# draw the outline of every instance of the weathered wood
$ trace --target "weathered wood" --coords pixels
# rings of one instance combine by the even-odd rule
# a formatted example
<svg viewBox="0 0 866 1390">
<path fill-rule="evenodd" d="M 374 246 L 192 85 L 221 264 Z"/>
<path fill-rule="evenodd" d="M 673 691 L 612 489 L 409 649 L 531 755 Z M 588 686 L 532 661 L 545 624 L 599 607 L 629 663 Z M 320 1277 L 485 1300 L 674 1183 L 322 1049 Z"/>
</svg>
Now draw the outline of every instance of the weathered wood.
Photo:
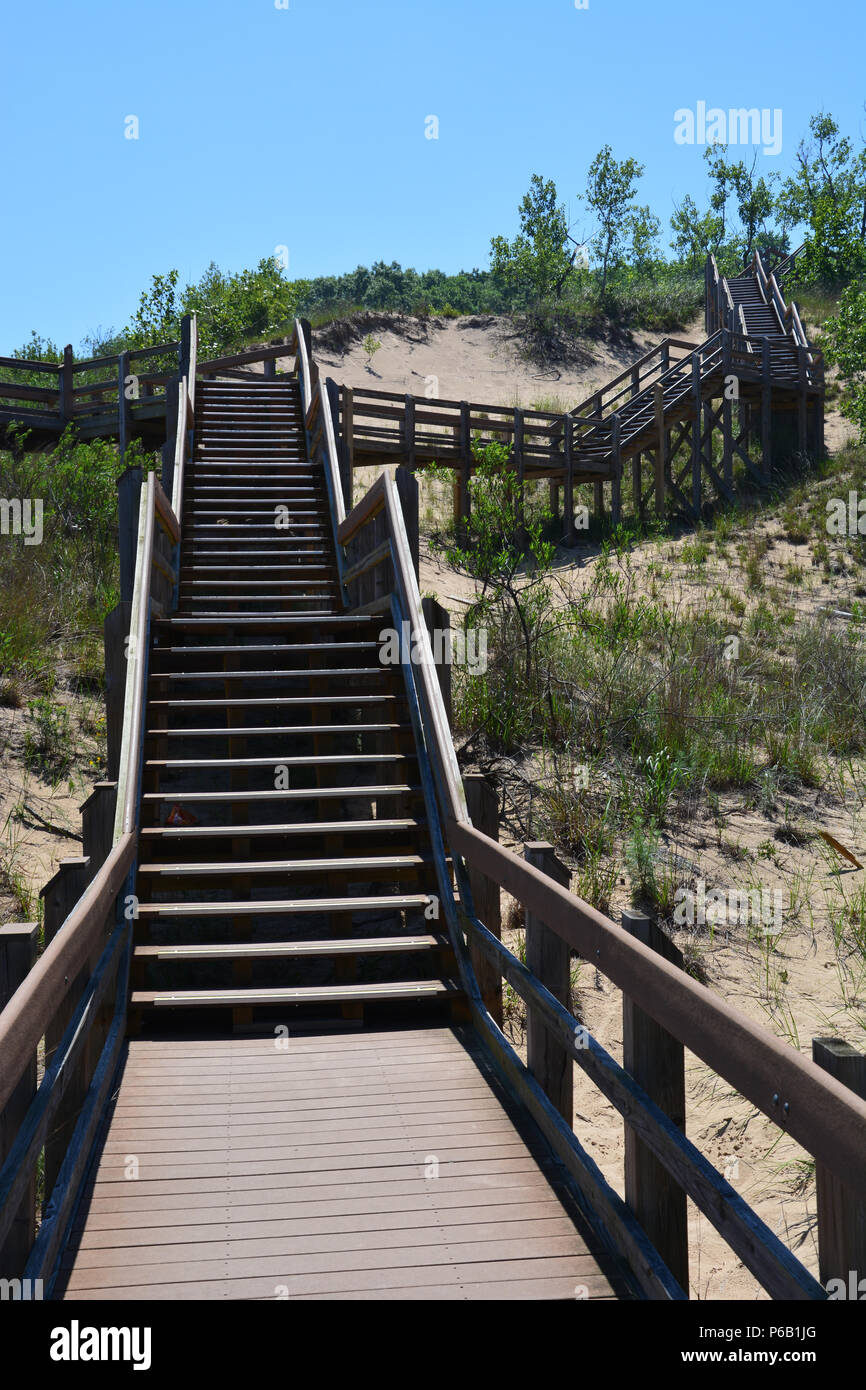
<svg viewBox="0 0 866 1390">
<path fill-rule="evenodd" d="M 416 581 L 419 573 L 420 532 L 419 527 L 419 484 L 416 476 L 406 467 L 398 466 L 394 479 L 403 512 L 404 520 Z"/>
<path fill-rule="evenodd" d="M 701 465 L 702 460 L 701 409 L 702 398 L 701 389 L 701 366 L 699 354 L 696 353 L 692 360 L 692 407 L 694 414 L 692 424 L 691 453 L 692 473 L 692 508 L 697 518 L 701 516 L 702 496 Z"/>
<path fill-rule="evenodd" d="M 499 813 L 498 796 L 492 783 L 481 774 L 467 774 L 463 779 L 469 814 L 473 824 L 494 840 L 499 839 Z M 487 928 L 497 939 L 501 939 L 501 898 L 499 886 L 469 865 L 468 870 L 473 902 L 476 914 Z M 503 996 L 501 972 L 476 945 L 470 945 L 470 954 L 481 996 L 489 1012 L 499 1027 L 503 1026 Z"/>
<path fill-rule="evenodd" d="M 656 383 L 654 390 L 654 409 L 656 438 L 655 461 L 655 486 L 654 509 L 657 517 L 663 517 L 665 512 L 665 466 L 667 458 L 667 437 L 664 416 L 664 389 L 662 383 Z"/>
<path fill-rule="evenodd" d="M 615 413 L 612 417 L 611 451 L 613 459 L 614 475 L 611 481 L 611 524 L 615 529 L 621 522 L 621 490 L 622 468 L 621 437 L 621 422 L 619 414 Z"/>
<path fill-rule="evenodd" d="M 126 680 L 128 667 L 127 648 L 131 610 L 131 602 L 120 602 L 106 617 L 103 625 L 105 669 L 106 751 L 107 773 L 108 781 L 117 781 L 122 737 L 123 716 Z"/>
<path fill-rule="evenodd" d="M 452 850 L 474 864 L 542 918 L 575 951 L 591 961 L 619 987 L 641 999 L 642 1008 L 811 1153 L 820 1158 L 856 1192 L 866 1196 L 866 1170 L 861 1159 L 866 1145 L 866 1103 L 777 1037 L 631 937 L 602 914 L 505 847 L 487 839 L 481 832 L 453 817 L 446 824 Z"/>
<path fill-rule="evenodd" d="M 432 596 L 427 595 L 422 600 L 422 611 L 431 641 L 437 676 L 449 726 L 452 720 L 452 696 L 451 663 L 449 658 L 451 638 L 451 619 L 449 611 L 445 608 Z"/>
<path fill-rule="evenodd" d="M 64 349 L 63 360 L 59 375 L 59 412 L 62 423 L 67 424 L 72 420 L 74 412 L 74 366 L 72 345 L 66 345 Z"/>
<path fill-rule="evenodd" d="M 564 428 L 565 475 L 564 498 L 565 520 L 565 541 L 567 546 L 574 546 L 576 539 L 575 516 L 574 481 L 573 426 L 570 417 L 566 416 Z"/>
<path fill-rule="evenodd" d="M 47 947 L 52 942 L 93 877 L 88 857 L 80 856 L 61 860 L 55 873 L 40 893 L 44 906 L 44 939 Z M 73 1079 L 55 1116 L 53 1128 L 45 1141 L 45 1192 L 50 1193 L 61 1165 L 86 1089 L 85 1078 L 79 1074 Z M 89 975 L 89 965 L 86 961 L 77 975 L 71 982 L 68 994 L 58 1004 L 45 1030 L 45 1064 L 49 1064 L 64 1033 Z M 92 948 L 100 951 L 102 943 L 96 940 Z"/>
<path fill-rule="evenodd" d="M 853 1192 L 822 1163 L 816 1162 L 816 1183 L 820 1280 L 825 1289 L 831 1279 L 842 1279 L 845 1290 L 843 1297 L 863 1298 L 864 1285 L 852 1293 L 849 1287 L 853 1271 L 855 1285 L 866 1277 L 866 1198 Z M 812 1055 L 816 1064 L 859 1097 L 866 1100 L 866 1056 L 844 1041 L 831 1037 L 813 1038 Z"/>
<path fill-rule="evenodd" d="M 547 1025 L 530 1006 L 527 1011 L 527 1066 L 556 1109 L 569 1125 L 573 1125 L 573 1075 L 571 1054 L 549 1030 Z M 527 909 L 525 919 L 525 945 L 527 969 L 570 1011 L 571 999 L 571 954 L 567 943 L 547 926 L 539 916 Z M 568 871 L 559 861 L 552 845 L 546 842 L 527 842 L 525 846 L 526 861 L 564 887 L 568 887 L 570 877 Z"/>
<path fill-rule="evenodd" d="M 36 962 L 39 931 L 37 923 L 0 925 L 0 1013 Z M 36 1172 L 31 1176 L 8 1237 L 0 1245 L 0 1278 L 19 1278 L 23 1272 L 36 1232 Z M 37 1089 L 37 1057 L 35 1046 L 31 1058 L 0 1116 L 0 1169 L 10 1151 Z"/>
<path fill-rule="evenodd" d="M 764 338 L 762 342 L 761 393 L 761 473 L 763 484 L 768 485 L 771 480 L 772 452 L 772 409 L 771 356 L 769 339 Z"/>
<path fill-rule="evenodd" d="M 624 1161 L 626 1201 L 684 1290 L 689 1288 L 687 1213 L 686 1194 L 677 1181 L 640 1139 L 631 1125 L 626 1121 Z M 623 1066 L 681 1132 L 685 1133 L 685 1067 L 683 1045 L 646 1014 L 632 996 L 623 994 Z M 634 937 L 681 969 L 682 955 L 655 922 L 644 914 L 628 909 L 621 912 L 622 927 Z"/>
</svg>

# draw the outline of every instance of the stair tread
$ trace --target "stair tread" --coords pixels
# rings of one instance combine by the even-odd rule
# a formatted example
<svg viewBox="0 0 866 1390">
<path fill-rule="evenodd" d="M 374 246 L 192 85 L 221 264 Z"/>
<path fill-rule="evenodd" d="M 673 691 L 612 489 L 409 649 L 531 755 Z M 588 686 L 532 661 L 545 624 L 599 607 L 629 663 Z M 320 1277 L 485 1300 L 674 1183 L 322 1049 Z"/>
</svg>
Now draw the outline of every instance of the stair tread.
<svg viewBox="0 0 866 1390">
<path fill-rule="evenodd" d="M 137 873 L 152 876 L 184 875 L 195 876 L 212 873 L 238 875 L 284 871 L 288 873 L 311 872 L 325 872 L 329 870 L 352 870 L 406 867 L 418 867 L 426 861 L 418 854 L 398 855 L 381 855 L 348 857 L 342 856 L 299 859 L 181 862 L 151 862 L 139 865 Z"/>
<path fill-rule="evenodd" d="M 385 909 L 391 911 L 425 907 L 430 904 L 431 894 L 408 894 L 351 896 L 327 898 L 267 899 L 244 899 L 236 901 L 215 901 L 211 900 L 156 903 L 139 903 L 137 910 L 139 918 L 152 917 L 211 916 L 244 916 L 305 915 L 345 913 Z"/>
<path fill-rule="evenodd" d="M 393 819 L 349 820 L 324 822 L 318 821 L 312 827 L 307 823 L 296 822 L 273 824 L 197 826 L 186 826 L 144 827 L 140 832 L 140 836 L 152 839 L 172 838 L 189 839 L 206 838 L 210 836 L 238 838 L 290 835 L 318 835 L 376 832 L 414 831 L 423 827 L 424 821 L 414 818 L 397 818 Z"/>
<path fill-rule="evenodd" d="M 133 1005 L 217 1004 L 324 1003 L 401 999 L 417 997 L 441 997 L 461 993 L 454 985 L 440 981 L 413 981 L 411 982 L 320 986 L 231 989 L 156 991 L 133 991 L 131 1001 Z"/>
<path fill-rule="evenodd" d="M 409 935 L 403 936 L 346 938 L 289 942 L 259 943 L 196 944 L 169 946 L 136 946 L 134 952 L 135 957 L 168 960 L 263 959 L 299 956 L 332 956 L 362 954 L 385 954 L 434 950 L 442 946 L 442 940 L 432 935 Z"/>
</svg>

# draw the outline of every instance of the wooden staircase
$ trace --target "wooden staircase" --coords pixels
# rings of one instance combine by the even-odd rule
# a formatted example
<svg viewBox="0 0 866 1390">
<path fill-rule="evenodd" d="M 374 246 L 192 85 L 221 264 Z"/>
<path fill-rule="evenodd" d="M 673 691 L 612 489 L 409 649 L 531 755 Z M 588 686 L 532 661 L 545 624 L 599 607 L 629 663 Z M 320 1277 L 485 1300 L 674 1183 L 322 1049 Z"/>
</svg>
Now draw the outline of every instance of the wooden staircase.
<svg viewBox="0 0 866 1390">
<path fill-rule="evenodd" d="M 454 959 L 439 926 L 419 771 L 401 671 L 379 661 L 381 617 L 344 613 L 321 466 L 310 463 L 297 380 L 199 383 L 195 416 L 195 454 L 185 476 L 178 605 L 172 616 L 153 620 L 149 670 L 130 1030 L 157 1031 L 207 1023 L 224 1028 L 229 1008 L 235 1026 L 388 1016 L 411 1009 L 413 1017 L 461 1016 L 463 995 L 453 981 Z"/>
</svg>

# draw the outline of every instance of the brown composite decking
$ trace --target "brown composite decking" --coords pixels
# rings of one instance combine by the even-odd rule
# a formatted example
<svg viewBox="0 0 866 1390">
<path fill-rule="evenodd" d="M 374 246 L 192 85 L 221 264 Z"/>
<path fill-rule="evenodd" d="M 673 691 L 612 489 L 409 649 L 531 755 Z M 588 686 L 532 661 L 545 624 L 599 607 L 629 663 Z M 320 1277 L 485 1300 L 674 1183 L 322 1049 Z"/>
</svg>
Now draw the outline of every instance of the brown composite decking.
<svg viewBox="0 0 866 1390">
<path fill-rule="evenodd" d="M 283 1051 L 269 1038 L 131 1040 L 56 1293 L 68 1299 L 139 1299 L 398 1298 L 453 1299 L 611 1298 L 625 1294 L 593 1234 L 583 1229 L 538 1133 L 510 1111 L 472 1030 L 432 1027 L 293 1036 Z M 139 1163 L 137 1179 L 124 1174 L 133 1156 Z M 426 1176 L 433 1159 L 438 1160 L 439 1177 Z"/>
</svg>

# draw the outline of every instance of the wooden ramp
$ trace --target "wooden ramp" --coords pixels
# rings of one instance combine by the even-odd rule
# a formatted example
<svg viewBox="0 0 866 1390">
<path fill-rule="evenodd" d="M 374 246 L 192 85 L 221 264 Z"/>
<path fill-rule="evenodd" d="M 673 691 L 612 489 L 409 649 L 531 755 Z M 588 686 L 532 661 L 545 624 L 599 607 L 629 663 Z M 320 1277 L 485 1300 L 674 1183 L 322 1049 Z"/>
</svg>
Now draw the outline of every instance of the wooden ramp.
<svg viewBox="0 0 866 1390">
<path fill-rule="evenodd" d="M 510 1107 L 471 1030 L 432 1027 L 291 1037 L 283 1050 L 272 1037 L 131 1041 L 56 1292 L 67 1299 L 267 1299 L 272 1298 L 607 1299 L 624 1295 L 593 1234 L 585 1230 L 542 1140 Z M 138 1177 L 127 1176 L 137 1159 Z"/>
</svg>

